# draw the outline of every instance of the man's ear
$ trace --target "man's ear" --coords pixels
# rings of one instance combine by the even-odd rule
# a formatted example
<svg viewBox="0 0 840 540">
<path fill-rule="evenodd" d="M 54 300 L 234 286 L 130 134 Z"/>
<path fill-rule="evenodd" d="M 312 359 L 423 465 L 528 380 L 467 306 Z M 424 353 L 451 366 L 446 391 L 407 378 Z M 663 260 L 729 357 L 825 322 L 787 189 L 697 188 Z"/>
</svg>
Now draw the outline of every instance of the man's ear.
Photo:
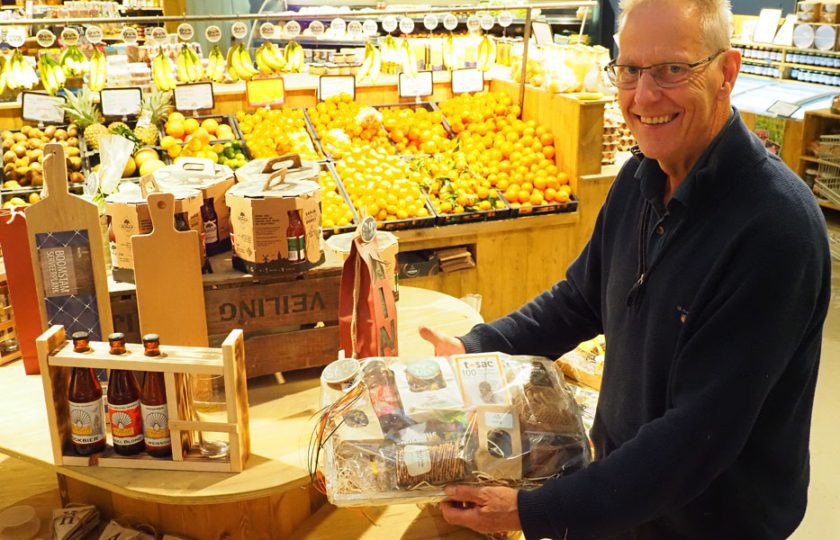
<svg viewBox="0 0 840 540">
<path fill-rule="evenodd" d="M 734 49 L 730 49 L 722 53 L 722 68 L 724 77 L 719 91 L 721 98 L 728 98 L 734 88 L 735 82 L 740 71 L 741 61 L 741 56 L 740 52 Z"/>
</svg>

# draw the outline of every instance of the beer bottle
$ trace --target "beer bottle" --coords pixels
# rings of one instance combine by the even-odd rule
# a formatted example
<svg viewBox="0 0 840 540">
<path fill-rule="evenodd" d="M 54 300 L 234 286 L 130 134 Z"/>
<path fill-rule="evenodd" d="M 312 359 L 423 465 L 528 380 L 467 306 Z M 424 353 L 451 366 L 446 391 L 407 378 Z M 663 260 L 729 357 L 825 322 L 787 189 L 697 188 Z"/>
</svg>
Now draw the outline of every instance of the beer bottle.
<svg viewBox="0 0 840 540">
<path fill-rule="evenodd" d="M 201 210 L 204 230 L 206 251 L 208 255 L 219 253 L 221 248 L 218 226 L 218 216 L 215 210 L 213 197 L 204 200 Z"/>
<path fill-rule="evenodd" d="M 212 273 L 212 269 L 206 256 L 205 239 L 205 232 L 202 230 L 199 235 L 200 258 L 202 266 L 201 270 L 203 274 Z M 175 229 L 179 231 L 188 231 L 192 230 L 189 224 L 189 216 L 187 212 L 182 212 L 174 214 Z"/>
<path fill-rule="evenodd" d="M 103 451 L 105 447 L 105 434 L 102 413 L 102 392 L 100 384 L 92 368 L 76 368 L 72 369 L 70 385 L 68 396 L 71 427 L 71 441 L 74 451 L 78 454 L 84 456 Z M 83 353 L 90 350 L 88 332 L 79 331 L 72 334 L 74 352 Z"/>
<path fill-rule="evenodd" d="M 108 401 L 108 413 L 110 421 L 114 450 L 121 455 L 132 455 L 144 450 L 142 420 L 140 406 L 140 389 L 133 372 L 126 370 L 112 369 L 110 374 L 107 397 Z M 116 332 L 109 335 L 110 354 L 120 355 L 125 353 L 125 337 L 123 333 Z"/>
<path fill-rule="evenodd" d="M 150 455 L 156 457 L 164 457 L 171 454 L 171 440 L 168 422 L 168 412 L 163 373 L 154 371 L 146 373 L 140 400 L 143 418 L 145 451 Z M 143 337 L 144 354 L 149 357 L 154 357 L 160 355 L 158 334 L 148 334 Z"/>
<path fill-rule="evenodd" d="M 305 229 L 298 210 L 290 210 L 288 213 L 289 224 L 287 228 L 286 234 L 289 254 L 288 258 L 290 262 L 298 263 L 305 261 Z"/>
</svg>

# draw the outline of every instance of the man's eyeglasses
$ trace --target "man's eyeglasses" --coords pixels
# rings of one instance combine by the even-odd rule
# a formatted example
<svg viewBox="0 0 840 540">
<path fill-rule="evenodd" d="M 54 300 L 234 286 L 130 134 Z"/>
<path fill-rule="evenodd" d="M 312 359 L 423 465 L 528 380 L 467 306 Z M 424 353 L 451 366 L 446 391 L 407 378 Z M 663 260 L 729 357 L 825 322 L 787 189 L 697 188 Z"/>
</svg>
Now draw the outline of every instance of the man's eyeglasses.
<svg viewBox="0 0 840 540">
<path fill-rule="evenodd" d="M 694 63 L 672 62 L 656 64 L 643 67 L 628 65 L 617 64 L 613 61 L 603 68 L 607 73 L 610 80 L 618 89 L 630 90 L 635 88 L 643 72 L 649 70 L 651 76 L 658 86 L 664 88 L 670 88 L 678 86 L 688 81 L 697 69 L 710 63 L 725 51 L 721 49 L 708 57 Z"/>
</svg>

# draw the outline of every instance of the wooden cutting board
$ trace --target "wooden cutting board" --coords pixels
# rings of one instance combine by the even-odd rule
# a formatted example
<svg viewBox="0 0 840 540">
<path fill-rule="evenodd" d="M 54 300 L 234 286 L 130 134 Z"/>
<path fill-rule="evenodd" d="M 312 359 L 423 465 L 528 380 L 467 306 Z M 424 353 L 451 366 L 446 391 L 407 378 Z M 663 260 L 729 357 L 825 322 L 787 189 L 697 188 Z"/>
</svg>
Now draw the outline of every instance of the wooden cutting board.
<svg viewBox="0 0 840 540">
<path fill-rule="evenodd" d="M 151 233 L 131 237 L 139 321 L 141 334 L 155 333 L 160 336 L 161 344 L 206 347 L 208 342 L 204 294 L 199 251 L 199 233 L 195 231 L 179 231 L 175 229 L 174 216 L 174 196 L 170 193 L 152 193 L 147 198 L 153 229 Z"/>
<path fill-rule="evenodd" d="M 55 324 L 64 324 L 68 336 L 81 329 L 90 332 L 92 340 L 104 341 L 113 330 L 113 325 L 106 271 L 102 232 L 97 205 L 68 192 L 67 168 L 63 145 L 50 143 L 44 146 L 43 172 L 47 193 L 42 200 L 25 209 L 33 268 L 41 313 L 42 328 Z"/>
</svg>

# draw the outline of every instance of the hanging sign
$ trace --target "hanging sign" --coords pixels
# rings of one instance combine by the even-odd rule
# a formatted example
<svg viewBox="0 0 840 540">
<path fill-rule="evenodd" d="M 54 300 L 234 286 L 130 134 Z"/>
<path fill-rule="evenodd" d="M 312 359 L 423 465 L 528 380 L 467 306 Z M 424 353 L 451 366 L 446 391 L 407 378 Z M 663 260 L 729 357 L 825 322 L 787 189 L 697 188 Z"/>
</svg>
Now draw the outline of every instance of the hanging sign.
<svg viewBox="0 0 840 540">
<path fill-rule="evenodd" d="M 79 41 L 80 37 L 79 33 L 76 29 L 67 27 L 62 30 L 60 37 L 61 41 L 64 46 L 70 46 L 77 45 Z M 12 28 L 10 28 L 7 38 L 10 44 L 14 47 L 20 45 L 16 45 L 11 42 Z"/>
<path fill-rule="evenodd" d="M 177 28 L 177 32 L 178 38 L 182 41 L 188 42 L 192 40 L 194 36 L 194 30 L 191 24 L 187 23 L 181 23 Z"/>
<path fill-rule="evenodd" d="M 259 34 L 262 39 L 270 39 L 274 37 L 275 27 L 273 23 L 269 22 L 264 22 L 266 23 L 261 24 L 259 28 Z"/>
<path fill-rule="evenodd" d="M 212 83 L 208 82 L 199 82 L 201 83 L 181 84 L 176 85 L 174 92 L 174 105 L 176 110 L 181 111 L 194 111 L 214 108 L 215 104 Z"/>
<path fill-rule="evenodd" d="M 547 22 L 536 21 L 532 23 L 532 31 L 535 41 L 538 46 L 543 46 L 553 44 L 553 36 L 551 28 Z"/>
<path fill-rule="evenodd" d="M 513 14 L 509 11 L 502 11 L 498 16 L 498 21 L 499 25 L 505 28 L 509 27 L 513 21 Z"/>
<path fill-rule="evenodd" d="M 246 101 L 249 107 L 253 108 L 279 106 L 285 102 L 284 81 L 282 77 L 252 79 L 246 82 Z"/>
<path fill-rule="evenodd" d="M 220 41 L 222 37 L 222 31 L 220 27 L 216 25 L 210 25 L 205 30 L 205 37 L 209 43 L 216 43 Z"/>
<path fill-rule="evenodd" d="M 138 87 L 131 88 L 107 88 L 100 91 L 100 102 L 102 114 L 107 117 L 118 117 L 139 116 L 141 108 L 142 96 L 142 89 Z"/>
<path fill-rule="evenodd" d="M 347 27 L 347 31 L 349 35 L 350 35 L 352 39 L 358 39 L 363 33 L 363 26 L 361 22 L 357 20 L 352 20 L 354 21 L 349 22 Z"/>
<path fill-rule="evenodd" d="M 309 31 L 312 36 L 319 37 L 324 34 L 325 30 L 324 24 L 321 22 L 316 20 L 311 22 L 308 27 Z"/>
<path fill-rule="evenodd" d="M 431 71 L 421 71 L 414 77 L 409 77 L 404 73 L 399 74 L 398 87 L 399 97 L 403 97 L 414 98 L 431 96 L 433 93 L 433 80 Z"/>
<path fill-rule="evenodd" d="M 151 36 L 153 43 L 161 44 L 167 40 L 168 34 L 165 28 L 161 27 L 156 27 L 151 30 Z"/>
<path fill-rule="evenodd" d="M 284 27 L 284 33 L 290 38 L 295 38 L 300 35 L 301 31 L 301 26 L 299 22 L 294 20 L 291 20 L 286 23 Z"/>
<path fill-rule="evenodd" d="M 337 34 L 341 35 L 346 32 L 346 22 L 340 18 L 336 18 L 331 21 L 330 26 L 331 30 Z"/>
<path fill-rule="evenodd" d="M 136 44 L 138 40 L 138 33 L 136 29 L 132 27 L 124 27 L 121 33 L 124 43 L 131 45 Z"/>
<path fill-rule="evenodd" d="M 46 29 L 42 29 L 36 34 L 36 38 L 37 42 L 40 47 L 45 48 L 51 47 L 54 43 L 56 38 L 54 34 L 50 30 Z"/>
<path fill-rule="evenodd" d="M 65 102 L 65 98 L 58 96 L 50 96 L 44 93 L 24 91 L 21 95 L 22 105 L 22 111 L 21 115 L 23 119 L 40 123 L 60 124 L 64 122 L 64 111 L 62 108 Z"/>
<path fill-rule="evenodd" d="M 468 31 L 473 33 L 477 32 L 480 28 L 480 21 L 479 17 L 475 15 L 470 15 L 467 20 L 467 27 Z"/>
<path fill-rule="evenodd" d="M 444 28 L 451 31 L 455 29 L 458 25 L 458 21 L 457 17 L 453 14 L 449 13 L 444 16 L 443 20 L 443 24 Z"/>
<path fill-rule="evenodd" d="M 492 14 L 485 14 L 480 17 L 480 25 L 483 30 L 488 31 L 492 29 L 495 23 L 495 20 Z"/>
<path fill-rule="evenodd" d="M 382 22 L 382 26 L 384 31 L 389 33 L 394 31 L 398 26 L 398 22 L 396 17 L 388 15 L 384 18 Z"/>
<path fill-rule="evenodd" d="M 101 43 L 103 39 L 103 32 L 99 26 L 94 25 L 92 26 L 88 26 L 85 31 L 85 37 L 87 41 L 91 44 L 95 45 Z"/>
<path fill-rule="evenodd" d="M 247 35 L 248 31 L 248 27 L 246 23 L 240 21 L 233 24 L 231 28 L 231 33 L 234 38 L 239 39 L 243 39 Z"/>
<path fill-rule="evenodd" d="M 400 31 L 404 34 L 410 34 L 414 29 L 414 22 L 411 18 L 407 17 L 403 17 L 399 22 L 399 27 Z"/>
<path fill-rule="evenodd" d="M 350 95 L 355 101 L 356 93 L 356 81 L 354 75 L 322 75 L 319 77 L 318 94 L 318 100 L 323 101 L 331 97 L 346 94 Z"/>
<path fill-rule="evenodd" d="M 366 20 L 363 24 L 363 33 L 368 37 L 376 35 L 378 31 L 378 26 L 376 22 L 372 20 Z"/>
<path fill-rule="evenodd" d="M 484 76 L 483 72 L 477 69 L 461 69 L 452 71 L 451 76 L 451 90 L 453 94 L 471 93 L 483 91 L 484 87 Z"/>
<path fill-rule="evenodd" d="M 437 27 L 439 23 L 437 16 L 434 14 L 427 14 L 423 20 L 423 24 L 427 31 L 432 31 Z"/>
</svg>

